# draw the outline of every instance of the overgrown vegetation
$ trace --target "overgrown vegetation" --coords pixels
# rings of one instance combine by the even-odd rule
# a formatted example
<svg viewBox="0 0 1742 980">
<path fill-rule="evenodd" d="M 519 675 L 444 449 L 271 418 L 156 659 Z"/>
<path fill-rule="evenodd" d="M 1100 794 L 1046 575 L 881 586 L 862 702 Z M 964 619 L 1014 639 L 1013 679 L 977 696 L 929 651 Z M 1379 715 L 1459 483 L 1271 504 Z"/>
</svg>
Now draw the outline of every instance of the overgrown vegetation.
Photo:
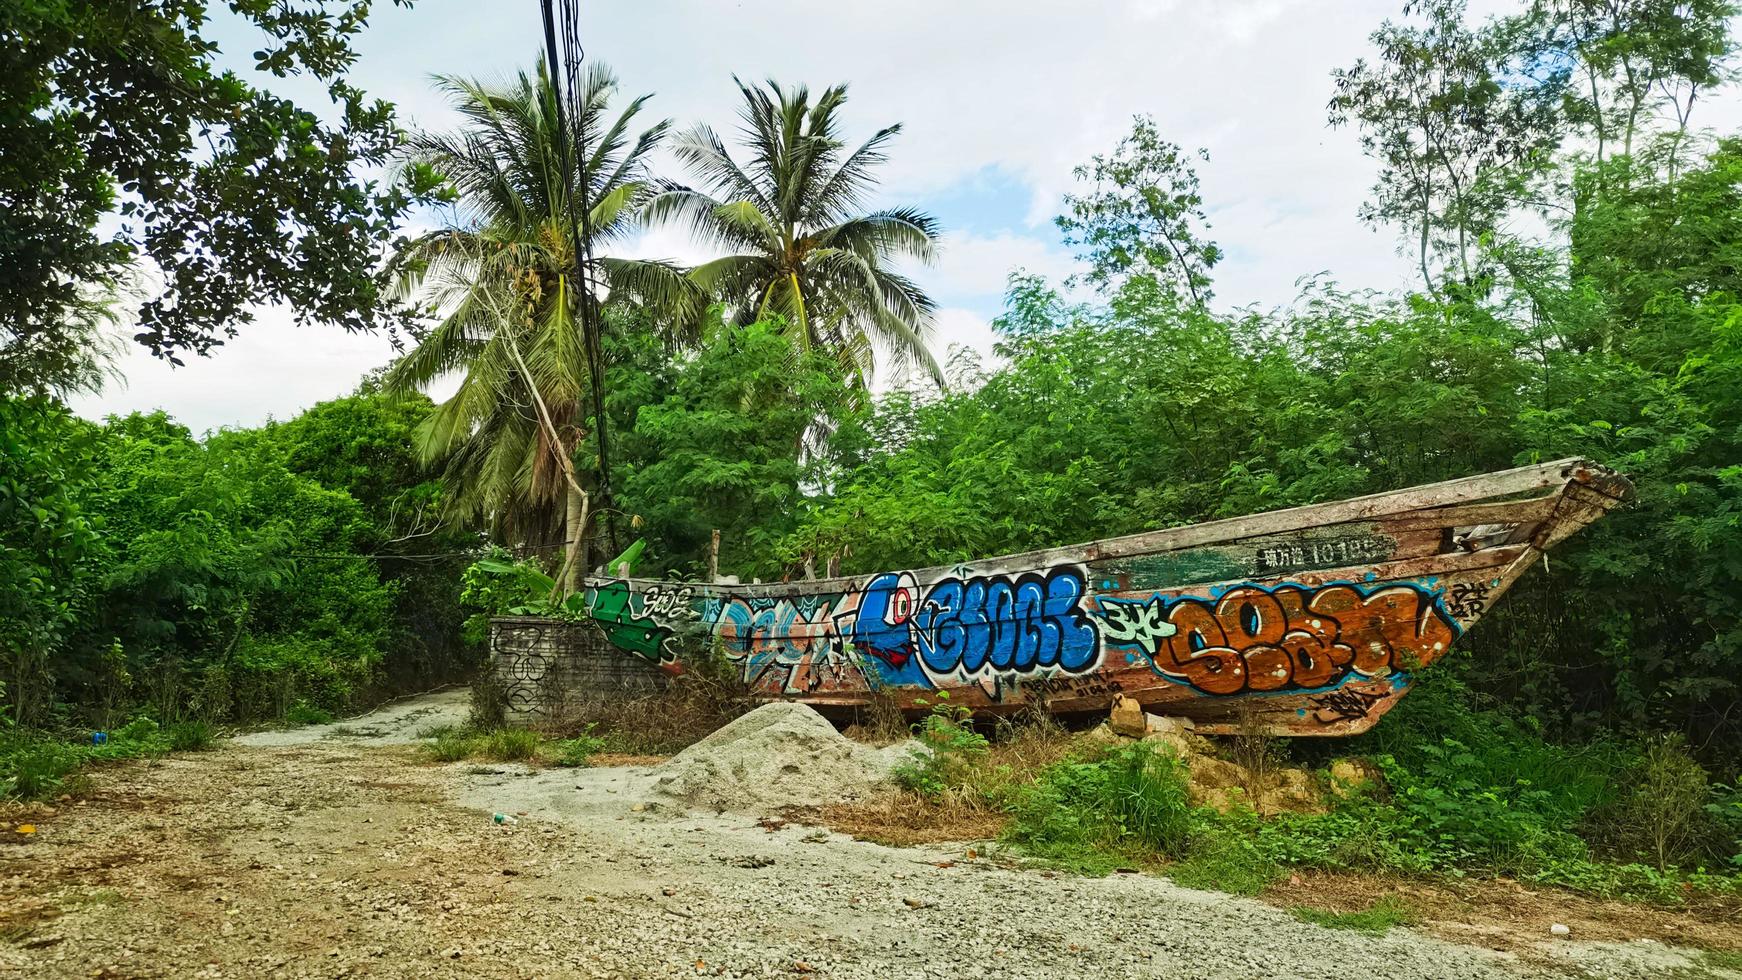
<svg viewBox="0 0 1742 980">
<path fill-rule="evenodd" d="M 166 728 L 147 716 L 140 716 L 112 732 L 104 732 L 100 740 L 88 734 L 79 740 L 50 733 L 12 730 L 0 734 L 0 799 L 40 800 L 83 793 L 86 778 L 78 771 L 91 764 L 141 757 L 159 757 L 171 751 L 192 751 L 210 748 L 216 736 L 209 726 L 181 722 Z"/>
<path fill-rule="evenodd" d="M 951 826 L 999 837 L 1023 855 L 1083 873 L 1105 874 L 1119 868 L 1157 870 L 1186 886 L 1254 895 L 1299 868 L 1424 878 L 1491 874 L 1598 895 L 1674 905 L 1696 896 L 1742 896 L 1742 855 L 1734 839 L 1734 793 L 1692 778 L 1703 771 L 1673 739 L 1638 747 L 1621 741 L 1574 748 L 1559 747 L 1490 713 L 1470 710 L 1454 688 L 1399 707 L 1382 741 L 1377 734 L 1335 747 L 1367 752 L 1381 778 L 1361 788 L 1335 787 L 1326 771 L 1317 774 L 1326 810 L 1261 817 L 1243 801 L 1220 811 L 1193 790 L 1188 767 L 1165 742 L 1109 741 L 1048 726 L 1003 725 L 988 741 L 952 710 L 935 710 L 914 731 L 932 754 L 901 771 L 905 791 L 882 812 L 849 809 L 835 815 L 843 828 L 888 841 L 946 837 Z M 1331 759 L 1323 748 L 1297 747 L 1293 753 L 1268 752 L 1265 765 L 1315 765 Z M 1347 924 L 1356 929 L 1388 920 L 1403 909 L 1383 909 Z M 1005 763 L 1013 747 L 1042 764 L 1017 769 Z M 1220 750 L 1237 763 L 1244 748 L 1231 739 Z"/>
<path fill-rule="evenodd" d="M 23 726 L 79 725 L 101 729 L 142 704 L 165 720 L 309 722 L 390 692 L 428 687 L 474 662 L 458 643 L 457 575 L 464 559 L 420 557 L 423 550 L 468 546 L 470 536 L 435 525 L 436 486 L 421 476 L 410 435 L 429 405 L 364 394 L 318 406 L 289 422 L 214 434 L 201 441 L 159 412 L 90 424 L 43 400 L 5 401 L 8 436 L 38 431 L 55 456 L 8 455 L 5 478 L 53 481 L 60 511 L 7 512 L 6 527 L 19 541 L 57 540 L 56 552 L 9 548 L 0 566 L 36 586 L 0 592 L 11 606 L 4 663 L 8 720 Z M 37 495 L 24 488 L 4 508 Z"/>
<path fill-rule="evenodd" d="M 592 765 L 594 756 L 608 752 L 634 756 L 640 753 L 623 752 L 624 742 L 609 735 L 594 735 L 590 723 L 578 734 L 567 737 L 537 730 L 517 728 L 444 727 L 424 734 L 421 749 L 431 761 L 445 763 L 475 759 L 502 762 L 521 762 L 571 768 L 583 768 Z"/>
<path fill-rule="evenodd" d="M 1335 748 L 1243 737 L 1234 751 L 1248 774 L 1350 751 L 1371 760 L 1382 779 L 1320 814 L 1264 818 L 1192 806 L 1180 761 L 1146 748 L 1083 750 L 1037 718 L 982 736 L 945 700 L 930 713 L 889 823 L 922 811 L 1005 830 L 1012 845 L 1092 871 L 1162 861 L 1180 881 L 1253 892 L 1291 867 L 1499 876 L 1664 901 L 1734 887 L 1742 840 L 1742 227 L 1742 134 L 1701 132 L 1694 113 L 1734 78 L 1733 4 L 1533 2 L 1479 23 L 1455 0 L 1429 0 L 1374 31 L 1372 53 L 1329 80 L 1330 114 L 1379 166 L 1366 221 L 1395 230 L 1421 280 L 1407 293 L 1355 293 L 1320 275 L 1282 310 L 1227 306 L 1197 168 L 1210 164 L 1147 119 L 1081 168 L 1057 225 L 1082 265 L 1066 283 L 1013 271 L 991 365 L 926 347 L 932 301 L 893 261 L 930 258 L 939 228 L 924 211 L 868 205 L 895 127 L 848 145 L 845 88 L 744 87 L 744 159 L 698 128 L 672 141 L 708 192 L 680 189 L 653 168 L 670 133 L 598 67 L 561 98 L 540 69 L 499 90 L 449 79 L 464 127 L 399 145 L 389 106 L 367 104 L 342 79 L 360 16 L 244 14 L 273 37 L 267 73 L 312 72 L 348 110 L 335 130 L 267 92 L 209 74 L 199 3 L 157 14 L 142 60 L 165 70 L 127 106 L 109 99 L 113 5 L 26 5 L 0 25 L 21 42 L 0 96 L 48 179 L 0 173 L 8 240 L 46 252 L 1 294 L 0 498 L 0 785 L 9 796 L 53 794 L 83 761 L 206 746 L 219 723 L 324 721 L 363 702 L 472 676 L 490 614 L 520 610 L 578 616 L 578 580 L 638 541 L 637 573 L 698 579 L 720 531 L 719 570 L 746 580 L 936 565 L 1373 492 L 1570 455 L 1590 456 L 1631 476 L 1640 501 L 1554 552 L 1370 735 Z M 81 421 L 56 397 L 100 384 L 110 353 L 99 337 L 128 254 L 154 256 L 166 279 L 143 308 L 142 339 L 159 351 L 204 350 L 254 302 L 278 299 L 349 327 L 400 321 L 410 298 L 435 310 L 385 376 L 287 421 L 197 436 L 161 413 Z M 502 692 L 479 678 L 472 728 L 432 739 L 432 757 L 585 761 L 602 752 L 663 753 L 693 742 L 743 708 L 741 679 L 723 658 L 691 657 L 687 674 L 655 699 L 568 704 L 548 743 L 503 729 Z M 733 254 L 695 269 L 608 257 L 594 244 L 672 219 Z M 250 215 L 288 222 L 292 256 L 273 235 L 223 244 L 208 264 L 183 230 Z M 458 203 L 433 233 L 382 251 L 414 196 Z M 404 183 L 360 188 L 348 168 L 409 148 Z M 448 369 L 465 372 L 461 391 L 438 407 L 417 392 Z M 144 220 L 135 242 L 98 234 L 111 206 Z M 205 200 L 187 181 L 203 175 L 243 190 Z M 112 730 L 106 745 L 76 744 L 66 733 Z M 126 186 L 144 165 L 170 180 Z M 210 158 L 187 141 L 210 127 Z M 239 139 L 239 118 L 272 137 Z"/>
<path fill-rule="evenodd" d="M 1014 792 L 1008 802 L 1014 818 L 1007 837 L 1032 854 L 1085 869 L 1105 870 L 1109 863 L 1130 855 L 1183 857 L 1191 838 L 1191 809 L 1184 778 L 1175 757 L 1140 743 L 1111 751 L 1095 760 L 1065 760 L 1043 771 L 1033 784 Z"/>
</svg>

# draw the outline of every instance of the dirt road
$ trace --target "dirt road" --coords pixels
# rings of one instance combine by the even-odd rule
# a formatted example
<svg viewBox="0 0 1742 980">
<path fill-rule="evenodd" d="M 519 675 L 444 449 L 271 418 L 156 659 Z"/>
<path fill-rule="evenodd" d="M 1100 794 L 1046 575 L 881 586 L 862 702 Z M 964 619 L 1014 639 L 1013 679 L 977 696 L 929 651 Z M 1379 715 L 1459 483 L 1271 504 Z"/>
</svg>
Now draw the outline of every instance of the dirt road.
<svg viewBox="0 0 1742 980">
<path fill-rule="evenodd" d="M 1709 976 L 1696 958 L 1659 944 L 1550 941 L 1522 956 L 1453 943 L 1408 929 L 1379 938 L 1310 926 L 1259 902 L 1177 888 L 1160 878 L 1124 874 L 1097 880 L 997 867 L 965 848 L 891 849 L 804 826 L 765 827 L 750 815 L 682 814 L 645 801 L 643 769 L 546 770 L 426 764 L 407 743 L 417 730 L 456 717 L 464 709 L 459 695 L 440 695 L 337 726 L 239 739 L 214 752 L 123 766 L 97 774 L 95 795 L 36 818 L 36 835 L 4 834 L 0 854 L 0 975 L 40 978 L 269 977 L 491 978 L 692 976 L 874 978 L 937 977 L 1604 977 Z M 514 825 L 496 826 L 491 810 L 525 811 Z"/>
</svg>

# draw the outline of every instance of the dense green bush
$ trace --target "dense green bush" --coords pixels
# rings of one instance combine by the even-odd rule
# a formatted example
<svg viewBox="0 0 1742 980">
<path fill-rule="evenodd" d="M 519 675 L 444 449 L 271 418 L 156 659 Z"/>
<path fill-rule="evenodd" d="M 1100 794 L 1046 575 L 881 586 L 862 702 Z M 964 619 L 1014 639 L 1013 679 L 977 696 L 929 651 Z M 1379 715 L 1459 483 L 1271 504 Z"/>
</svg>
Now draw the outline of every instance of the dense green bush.
<svg viewBox="0 0 1742 980">
<path fill-rule="evenodd" d="M 1018 789 L 1007 803 L 1014 818 L 1005 837 L 1031 854 L 1081 869 L 1102 872 L 1137 855 L 1184 856 L 1192 837 L 1193 818 L 1183 768 L 1176 759 L 1144 742 L 1105 752 L 1100 758 L 1067 760 L 1049 768 L 1031 785 Z"/>
<path fill-rule="evenodd" d="M 1074 757 L 1009 790 L 996 802 L 1011 815 L 1005 839 L 1032 856 L 1090 874 L 1166 860 L 1166 874 L 1182 885 L 1254 894 L 1297 867 L 1422 876 L 1500 875 L 1597 894 L 1668 904 L 1684 902 L 1690 890 L 1742 894 L 1742 805 L 1728 786 L 1709 786 L 1703 771 L 1673 737 L 1646 743 L 1609 741 L 1573 747 L 1559 746 L 1494 710 L 1471 707 L 1471 693 L 1448 675 L 1440 689 L 1425 688 L 1394 711 L 1378 730 L 1358 740 L 1333 743 L 1294 743 L 1291 763 L 1312 765 L 1356 750 L 1376 764 L 1379 779 L 1361 790 L 1332 795 L 1325 813 L 1288 813 L 1266 818 L 1243 806 L 1225 813 L 1190 805 L 1183 768 L 1145 742 Z M 959 783 L 974 783 L 972 772 L 956 777 Z"/>
<path fill-rule="evenodd" d="M 38 727 L 68 720 L 100 726 L 134 706 L 148 705 L 157 717 L 175 721 L 255 721 L 279 717 L 298 701 L 330 713 L 396 691 L 420 688 L 470 669 L 477 654 L 460 654 L 458 576 L 464 560 L 411 561 L 415 549 L 469 548 L 473 538 L 434 527 L 437 489 L 422 476 L 411 435 L 428 402 L 361 395 L 318 406 L 291 422 L 220 432 L 200 440 L 161 413 L 112 418 L 100 427 L 78 421 L 44 401 L 0 400 L 7 457 L 0 497 L 0 534 L 31 533 L 7 544 L 0 566 L 0 639 L 6 718 Z M 5 509 L 29 498 L 28 521 Z"/>
</svg>

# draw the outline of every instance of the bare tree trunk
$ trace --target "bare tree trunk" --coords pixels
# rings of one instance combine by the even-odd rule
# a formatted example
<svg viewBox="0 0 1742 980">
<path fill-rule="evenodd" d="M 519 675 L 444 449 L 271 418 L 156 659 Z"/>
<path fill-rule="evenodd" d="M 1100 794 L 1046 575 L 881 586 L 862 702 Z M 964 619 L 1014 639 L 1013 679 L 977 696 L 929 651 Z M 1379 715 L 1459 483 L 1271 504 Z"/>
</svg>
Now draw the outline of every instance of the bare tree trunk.
<svg viewBox="0 0 1742 980">
<path fill-rule="evenodd" d="M 565 595 L 572 595 L 579 591 L 586 564 L 582 552 L 587 540 L 588 502 L 582 493 L 570 487 L 566 493 L 565 530 L 566 534 L 566 553 L 562 586 Z"/>
<path fill-rule="evenodd" d="M 590 507 L 590 498 L 579 482 L 572 460 L 572 449 L 565 443 L 537 386 L 513 333 L 513 322 L 498 312 L 502 325 L 500 334 L 531 395 L 540 422 L 549 440 L 552 454 L 568 486 L 566 505 L 565 530 L 569 536 L 564 565 L 556 578 L 558 595 L 551 596 L 554 600 L 574 593 L 565 587 L 572 581 L 578 582 L 581 568 L 578 541 L 583 540 Z M 577 499 L 579 503 L 578 516 L 575 510 Z"/>
<path fill-rule="evenodd" d="M 709 582 L 715 582 L 719 581 L 718 561 L 720 542 L 720 529 L 713 529 L 711 539 L 708 566 Z"/>
</svg>

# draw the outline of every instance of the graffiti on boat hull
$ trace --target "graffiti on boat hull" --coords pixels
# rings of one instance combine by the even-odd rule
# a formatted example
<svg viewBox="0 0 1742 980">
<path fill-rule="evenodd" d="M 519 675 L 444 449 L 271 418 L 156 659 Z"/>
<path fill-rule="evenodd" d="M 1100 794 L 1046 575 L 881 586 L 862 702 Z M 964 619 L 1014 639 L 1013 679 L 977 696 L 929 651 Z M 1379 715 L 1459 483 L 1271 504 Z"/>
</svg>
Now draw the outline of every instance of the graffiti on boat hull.
<svg viewBox="0 0 1742 980">
<path fill-rule="evenodd" d="M 703 619 L 712 624 L 712 634 L 723 654 L 740 667 L 743 678 L 753 689 L 792 694 L 813 694 L 834 691 L 863 691 L 869 687 L 861 660 L 846 641 L 839 620 L 853 617 L 857 599 L 853 595 L 811 595 L 777 599 L 735 598 L 709 602 Z"/>
<path fill-rule="evenodd" d="M 1364 719 L 1375 706 L 1393 695 L 1393 688 L 1388 685 L 1376 687 L 1358 687 L 1353 684 L 1310 698 L 1314 720 L 1325 725 Z"/>
<path fill-rule="evenodd" d="M 1038 573 L 943 578 L 921 590 L 908 573 L 889 573 L 873 578 L 862 592 L 853 631 L 854 644 L 899 669 L 917 657 L 928 677 L 955 676 L 970 678 L 999 671 L 1023 674 L 1054 667 L 1072 673 L 1093 667 L 1099 653 L 1097 632 L 1081 607 L 1085 583 L 1080 569 L 1069 567 Z"/>
<path fill-rule="evenodd" d="M 1438 657 L 1455 639 L 1457 628 L 1441 609 L 1434 593 L 1414 584 L 1402 583 L 1367 589 L 1346 582 L 1313 587 L 1289 583 L 1273 586 L 1247 585 L 1227 590 L 1216 597 L 1180 596 L 1156 602 L 1165 604 L 1165 623 L 1159 612 L 1148 614 L 1141 636 L 1128 636 L 1102 627 L 1110 644 L 1138 646 L 1156 672 L 1212 695 L 1322 689 L 1352 675 L 1375 678 Z M 1101 599 L 1103 623 L 1127 615 L 1125 601 Z"/>
<path fill-rule="evenodd" d="M 758 689 L 794 693 L 877 688 L 890 685 L 933 687 L 954 683 L 980 683 L 992 692 L 1018 679 L 1084 671 L 1099 663 L 1099 637 L 1082 604 L 1083 578 L 1079 568 L 1044 573 L 946 577 L 922 587 L 907 573 L 892 573 L 871 578 L 863 588 L 839 594 L 764 599 L 737 597 L 706 602 L 700 620 L 726 655 L 742 667 L 744 678 Z"/>
<path fill-rule="evenodd" d="M 884 573 L 842 592 L 764 596 L 711 593 L 701 586 L 634 586 L 618 581 L 590 589 L 588 609 L 618 647 L 675 667 L 680 644 L 710 644 L 730 659 L 753 690 L 786 695 L 860 694 L 888 687 L 935 688 L 978 686 L 995 702 L 1020 689 L 1047 696 L 1128 664 L 1145 665 L 1158 677 L 1212 696 L 1329 691 L 1348 681 L 1386 677 L 1439 656 L 1461 630 L 1442 604 L 1440 590 L 1412 582 L 1242 585 L 1201 594 L 1087 595 L 1085 568 L 1069 564 L 1041 571 L 971 574 L 965 569 L 922 585 L 912 573 Z M 1315 713 L 1322 720 L 1340 720 L 1365 707 L 1356 697 L 1328 696 Z"/>
</svg>

